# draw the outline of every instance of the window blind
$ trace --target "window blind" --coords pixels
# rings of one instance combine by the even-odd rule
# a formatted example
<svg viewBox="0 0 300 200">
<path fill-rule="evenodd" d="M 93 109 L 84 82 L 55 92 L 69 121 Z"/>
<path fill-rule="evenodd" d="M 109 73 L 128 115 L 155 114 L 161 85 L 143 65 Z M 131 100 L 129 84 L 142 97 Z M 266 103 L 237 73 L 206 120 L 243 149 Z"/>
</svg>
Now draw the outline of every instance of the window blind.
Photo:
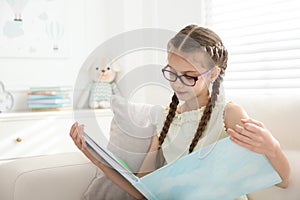
<svg viewBox="0 0 300 200">
<path fill-rule="evenodd" d="M 250 1 L 230 0 L 205 0 L 206 11 L 205 22 L 206 26 L 212 28 L 222 39 L 229 53 L 229 59 L 224 84 L 227 92 L 234 93 L 261 93 L 265 94 L 282 92 L 283 93 L 300 93 L 300 1 L 296 0 L 254 0 Z"/>
</svg>

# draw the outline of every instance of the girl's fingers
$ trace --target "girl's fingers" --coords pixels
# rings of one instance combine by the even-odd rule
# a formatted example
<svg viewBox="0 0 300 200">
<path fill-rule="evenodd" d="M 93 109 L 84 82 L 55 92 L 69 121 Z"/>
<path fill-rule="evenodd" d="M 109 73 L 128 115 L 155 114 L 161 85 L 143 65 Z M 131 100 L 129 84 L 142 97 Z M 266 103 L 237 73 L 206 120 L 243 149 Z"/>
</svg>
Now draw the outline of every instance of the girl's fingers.
<svg viewBox="0 0 300 200">
<path fill-rule="evenodd" d="M 251 132 L 256 135 L 261 135 L 261 132 L 262 134 L 264 128 L 253 123 L 245 123 L 244 126 L 245 129 Z"/>
<path fill-rule="evenodd" d="M 244 142 L 239 140 L 239 139 L 231 137 L 231 140 L 237 144 L 252 151 L 257 151 L 256 147 L 250 144 L 246 143 L 244 143 Z"/>
<path fill-rule="evenodd" d="M 78 133 L 78 138 L 80 146 L 81 151 L 82 150 L 84 146 L 85 142 L 83 135 L 84 127 L 85 126 L 81 125 L 78 127 L 79 135 Z"/>
<path fill-rule="evenodd" d="M 248 119 L 241 119 L 241 122 L 245 124 L 246 123 L 252 123 L 262 128 L 264 128 L 265 127 L 263 123 L 254 119 L 250 118 Z"/>
<path fill-rule="evenodd" d="M 70 132 L 71 133 L 69 133 L 72 138 L 73 136 L 75 131 L 78 125 L 78 122 L 75 122 L 71 127 Z"/>
<path fill-rule="evenodd" d="M 249 131 L 241 126 L 240 125 L 236 125 L 235 129 L 230 129 L 229 127 L 228 132 L 229 134 L 236 139 L 240 140 L 239 141 L 244 143 L 247 144 L 258 147 L 261 146 L 262 138 L 261 140 L 261 135 L 257 134 L 254 132 Z M 258 126 L 257 128 L 259 128 Z"/>
<path fill-rule="evenodd" d="M 235 131 L 240 134 L 251 139 L 252 137 L 253 139 L 253 134 L 254 133 L 250 132 L 243 127 L 237 124 L 235 127 Z"/>
<path fill-rule="evenodd" d="M 75 132 L 75 138 L 78 143 L 80 142 L 80 136 L 82 132 L 81 131 L 81 125 L 77 126 L 77 127 L 74 132 Z"/>
<path fill-rule="evenodd" d="M 77 122 L 73 124 L 70 131 L 70 134 L 72 138 L 75 143 L 75 144 L 79 149 L 83 149 L 85 146 L 85 141 L 83 137 L 84 127 L 84 125 L 79 125 L 79 127 Z"/>
<path fill-rule="evenodd" d="M 240 133 L 234 130 L 229 128 L 228 131 L 228 132 L 231 136 L 231 138 L 239 141 L 240 142 L 244 143 L 249 144 L 249 145 L 253 143 L 251 139 L 251 138 L 248 137 L 243 134 Z"/>
</svg>

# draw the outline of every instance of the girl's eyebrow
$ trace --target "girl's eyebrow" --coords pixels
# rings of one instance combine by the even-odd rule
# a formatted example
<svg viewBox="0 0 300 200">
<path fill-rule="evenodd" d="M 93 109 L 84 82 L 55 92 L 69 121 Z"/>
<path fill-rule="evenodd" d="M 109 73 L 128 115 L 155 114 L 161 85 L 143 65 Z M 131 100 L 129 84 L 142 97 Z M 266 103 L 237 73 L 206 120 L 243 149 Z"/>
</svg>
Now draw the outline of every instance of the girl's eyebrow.
<svg viewBox="0 0 300 200">
<path fill-rule="evenodd" d="M 196 72 L 200 73 L 196 70 L 194 71 L 181 71 L 181 73 L 198 73 Z M 175 71 L 173 67 L 171 65 L 167 64 L 167 66 L 171 68 Z"/>
</svg>

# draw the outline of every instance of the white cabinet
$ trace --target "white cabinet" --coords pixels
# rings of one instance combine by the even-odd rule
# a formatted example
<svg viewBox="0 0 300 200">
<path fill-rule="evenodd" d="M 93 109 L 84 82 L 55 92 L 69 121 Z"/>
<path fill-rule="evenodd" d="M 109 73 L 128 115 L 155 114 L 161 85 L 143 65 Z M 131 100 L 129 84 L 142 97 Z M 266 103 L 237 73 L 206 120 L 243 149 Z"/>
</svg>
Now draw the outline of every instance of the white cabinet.
<svg viewBox="0 0 300 200">
<path fill-rule="evenodd" d="M 108 140 L 111 120 L 113 115 L 111 110 L 106 109 L 104 110 L 87 110 L 69 111 L 47 112 L 9 113 L 4 113 L 0 114 L 0 160 L 4 160 L 22 157 L 46 155 L 69 152 L 78 151 L 69 135 L 69 131 L 72 124 L 76 121 L 85 124 L 85 129 L 98 143 L 106 144 Z"/>
</svg>

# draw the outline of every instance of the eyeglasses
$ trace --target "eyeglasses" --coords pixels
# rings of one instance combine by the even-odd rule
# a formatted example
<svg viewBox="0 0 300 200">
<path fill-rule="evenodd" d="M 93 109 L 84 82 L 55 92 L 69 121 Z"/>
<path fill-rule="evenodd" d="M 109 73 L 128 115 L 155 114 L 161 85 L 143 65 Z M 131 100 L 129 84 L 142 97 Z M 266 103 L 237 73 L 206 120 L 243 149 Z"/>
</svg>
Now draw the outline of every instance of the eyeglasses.
<svg viewBox="0 0 300 200">
<path fill-rule="evenodd" d="M 171 66 L 168 65 L 162 69 L 162 71 L 164 78 L 171 82 L 175 82 L 178 77 L 182 83 L 187 86 L 191 86 L 189 87 L 195 86 L 196 82 L 202 77 L 206 76 L 207 75 L 211 72 L 211 69 L 203 73 L 196 77 L 191 76 L 187 75 L 179 75 L 176 73 L 172 71 L 171 71 L 167 69 Z"/>
</svg>

